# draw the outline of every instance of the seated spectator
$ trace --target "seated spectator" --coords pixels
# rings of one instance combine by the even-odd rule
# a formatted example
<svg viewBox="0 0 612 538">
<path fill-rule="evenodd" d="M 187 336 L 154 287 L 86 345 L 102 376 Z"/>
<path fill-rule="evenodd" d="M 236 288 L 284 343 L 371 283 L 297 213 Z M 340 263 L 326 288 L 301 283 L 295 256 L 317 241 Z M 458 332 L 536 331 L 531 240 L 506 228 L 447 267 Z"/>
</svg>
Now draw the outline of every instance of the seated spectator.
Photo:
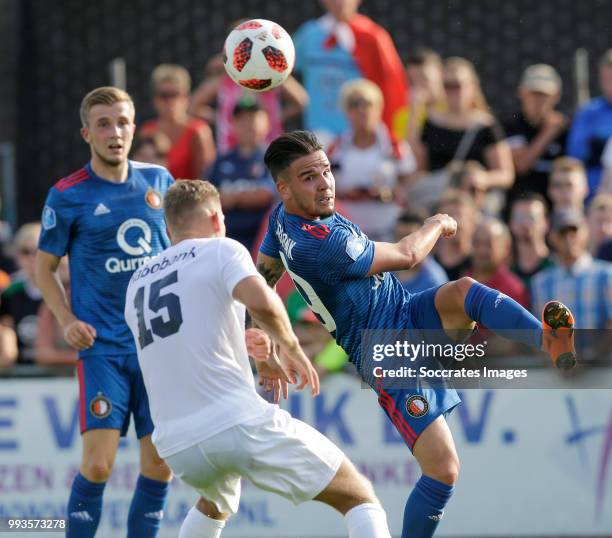
<svg viewBox="0 0 612 538">
<path fill-rule="evenodd" d="M 432 287 L 437 287 L 449 281 L 445 271 L 431 256 L 427 256 L 423 261 L 410 269 L 399 271 L 395 273 L 405 290 L 411 293 L 416 293 Z M 421 228 L 426 217 L 424 214 L 412 213 L 408 212 L 401 215 L 395 227 L 395 240 L 398 241 Z"/>
<path fill-rule="evenodd" d="M 602 154 L 607 141 L 612 135 L 612 49 L 608 49 L 599 61 L 599 82 L 602 95 L 593 99 L 584 105 L 575 115 L 569 131 L 567 154 L 584 162 L 588 177 L 588 198 L 592 198 L 598 191 L 601 182 L 602 166 Z"/>
<path fill-rule="evenodd" d="M 38 312 L 38 330 L 35 342 L 35 361 L 40 365 L 58 366 L 69 365 L 76 365 L 77 361 L 77 352 L 65 341 L 62 329 L 46 303 L 42 302 Z M 57 269 L 57 273 L 66 291 L 68 298 L 70 293 L 69 288 L 69 270 L 67 257 L 63 257 L 60 261 Z"/>
<path fill-rule="evenodd" d="M 514 251 L 514 261 L 511 267 L 512 272 L 520 278 L 528 289 L 533 275 L 553 264 L 548 246 L 546 242 L 546 236 L 548 231 L 547 204 L 545 198 L 537 193 L 526 192 L 512 202 L 510 209 L 510 219 L 509 226 L 513 237 Z"/>
<path fill-rule="evenodd" d="M 436 213 L 446 213 L 457 221 L 458 225 L 456 234 L 451 238 L 441 238 L 436 245 L 435 259 L 445 270 L 449 280 L 458 280 L 471 266 L 470 260 L 472 252 L 472 235 L 479 216 L 478 212 L 471 197 L 466 193 L 449 188 L 442 196 L 436 208 Z"/>
<path fill-rule="evenodd" d="M 186 69 L 179 65 L 169 64 L 162 64 L 154 69 L 151 77 L 154 106 L 158 114 L 158 118 L 147 121 L 141 127 L 137 137 L 151 137 L 159 133 L 165 135 L 170 141 L 171 145 L 167 153 L 167 167 L 175 179 L 191 179 L 201 177 L 203 171 L 208 169 L 215 159 L 216 151 L 211 129 L 204 120 L 189 117 L 187 112 L 191 87 L 191 78 Z"/>
<path fill-rule="evenodd" d="M 34 346 L 38 329 L 38 311 L 43 298 L 34 283 L 34 263 L 40 231 L 40 224 L 36 222 L 23 225 L 17 232 L 15 236 L 16 259 L 19 270 L 14 276 L 11 285 L 0 295 L 0 323 L 3 334 L 0 342 L 9 346 L 0 350 L 0 364 L 7 365 L 13 362 L 24 364 L 31 364 L 34 360 Z M 12 331 L 15 333 L 15 337 L 6 334 Z M 16 341 L 17 349 L 10 343 Z"/>
<path fill-rule="evenodd" d="M 612 328 L 612 263 L 593 259 L 588 251 L 588 228 L 581 212 L 573 208 L 568 208 L 552 214 L 550 240 L 555 256 L 555 265 L 536 274 L 531 280 L 531 309 L 535 316 L 539 316 L 545 303 L 553 298 L 560 301 L 569 307 L 576 317 L 576 329 L 597 329 Z"/>
<path fill-rule="evenodd" d="M 341 85 L 358 77 L 371 80 L 382 90 L 384 105 L 383 120 L 390 132 L 399 138 L 403 134 L 397 125 L 405 115 L 408 93 L 406 75 L 401 60 L 391 37 L 387 31 L 368 17 L 358 13 L 360 0 L 321 0 L 326 13 L 321 17 L 307 21 L 301 25 L 293 36 L 296 52 L 295 72 L 299 74 L 310 97 L 309 102 L 304 112 L 304 128 L 315 132 L 322 144 L 327 145 L 337 136 L 342 134 L 348 127 L 346 118 L 338 106 Z"/>
<path fill-rule="evenodd" d="M 499 206 L 491 213 L 492 208 L 487 203 L 487 191 L 483 184 L 482 177 L 486 172 L 485 167 L 480 163 L 476 161 L 466 161 L 465 163 L 461 163 L 451 175 L 450 186 L 466 193 L 471 197 L 478 212 L 491 216 L 495 216 L 499 210 Z"/>
<path fill-rule="evenodd" d="M 446 107 L 444 90 L 442 82 L 442 60 L 439 54 L 430 48 L 422 47 L 414 50 L 408 57 L 406 65 L 406 71 L 410 87 L 410 96 L 405 128 L 405 137 L 409 144 L 420 139 L 423 126 L 430 110 L 444 111 Z"/>
<path fill-rule="evenodd" d="M 466 272 L 466 276 L 470 276 L 489 287 L 493 288 L 510 297 L 526 308 L 529 304 L 527 289 L 518 276 L 512 273 L 508 266 L 511 254 L 512 244 L 511 236 L 507 227 L 502 221 L 492 218 L 483 218 L 476 227 L 472 239 L 471 269 Z"/>
<path fill-rule="evenodd" d="M 408 196 L 416 207 L 434 203 L 449 183 L 451 174 L 462 163 L 468 160 L 480 162 L 485 168 L 487 172 L 478 175 L 479 187 L 487 192 L 492 189 L 508 189 L 514 181 L 514 172 L 510 148 L 504 138 L 503 132 L 490 112 L 482 91 L 479 80 L 473 65 L 463 58 L 448 58 L 444 64 L 443 80 L 448 110 L 442 111 L 431 110 L 423 128 L 421 139 L 414 144 L 413 149 L 417 158 L 419 170 L 424 173 L 409 190 Z"/>
<path fill-rule="evenodd" d="M 341 91 L 341 106 L 348 119 L 350 128 L 338 138 L 327 151 L 336 181 L 336 196 L 353 221 L 373 240 L 391 240 L 399 211 L 397 204 L 393 203 L 398 186 L 406 181 L 408 176 L 415 168 L 415 163 L 409 147 L 405 144 L 399 144 L 394 141 L 382 120 L 383 104 L 383 95 L 377 85 L 367 79 L 356 79 L 345 84 Z"/>
<path fill-rule="evenodd" d="M 160 132 L 152 136 L 145 136 L 139 137 L 136 141 L 133 156 L 133 160 L 148 163 L 156 164 L 162 166 L 167 167 L 167 156 L 170 149 L 171 143 L 167 136 Z"/>
<path fill-rule="evenodd" d="M 612 239 L 612 194 L 599 194 L 592 199 L 587 212 L 587 220 L 589 228 L 589 250 L 592 255 L 596 256 L 603 244 L 607 241 Z"/>
<path fill-rule="evenodd" d="M 193 93 L 189 110 L 194 115 L 205 119 L 215 126 L 217 148 L 220 153 L 226 153 L 235 148 L 237 142 L 232 123 L 233 111 L 238 102 L 244 98 L 250 96 L 255 99 L 268 115 L 270 126 L 265 142 L 269 143 L 283 132 L 283 123 L 300 116 L 309 99 L 305 89 L 292 75 L 278 88 L 264 92 L 254 92 L 244 88 L 235 83 L 226 73 L 223 65 L 222 54 L 216 54 L 208 63 L 205 78 Z M 230 31 L 242 21 L 238 21 L 227 30 Z"/>
<path fill-rule="evenodd" d="M 552 203 L 552 212 L 556 212 L 563 209 L 573 208 L 580 212 L 584 212 L 584 202 L 588 192 L 588 186 L 586 172 L 584 166 L 581 161 L 571 157 L 560 157 L 554 161 L 548 187 L 548 196 Z"/>
<path fill-rule="evenodd" d="M 234 109 L 233 120 L 233 127 L 237 140 L 237 147 L 217 158 L 210 172 L 208 179 L 218 188 L 225 217 L 227 236 L 241 242 L 247 249 L 251 249 L 261 223 L 275 198 L 276 187 L 264 164 L 264 145 L 269 127 L 267 113 L 262 109 L 257 101 L 249 96 L 240 101 Z"/>
<path fill-rule="evenodd" d="M 567 117 L 555 109 L 561 98 L 562 81 L 558 73 L 551 65 L 537 64 L 528 67 L 522 75 L 518 91 L 521 107 L 520 111 L 504 122 L 503 127 L 512 152 L 516 173 L 516 179 L 509 193 L 509 204 L 523 193 L 528 191 L 547 196 L 548 180 L 553 160 L 564 155 L 569 122 Z"/>
</svg>

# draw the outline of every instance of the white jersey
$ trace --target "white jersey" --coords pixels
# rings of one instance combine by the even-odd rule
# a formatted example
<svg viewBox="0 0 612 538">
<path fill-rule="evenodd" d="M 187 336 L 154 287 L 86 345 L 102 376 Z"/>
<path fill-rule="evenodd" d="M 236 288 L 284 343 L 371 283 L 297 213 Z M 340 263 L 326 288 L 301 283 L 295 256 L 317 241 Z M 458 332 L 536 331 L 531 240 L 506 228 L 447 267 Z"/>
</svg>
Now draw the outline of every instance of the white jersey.
<svg viewBox="0 0 612 538">
<path fill-rule="evenodd" d="M 152 439 L 160 455 L 166 457 L 192 446 L 246 420 L 250 420 L 264 412 L 270 405 L 257 394 L 245 343 L 245 306 L 233 299 L 234 286 L 251 275 L 261 279 L 247 250 L 238 242 L 227 238 L 185 239 L 168 249 L 134 272 L 127 289 L 125 317 L 136 342 L 139 362 L 148 396 L 154 428 Z"/>
</svg>

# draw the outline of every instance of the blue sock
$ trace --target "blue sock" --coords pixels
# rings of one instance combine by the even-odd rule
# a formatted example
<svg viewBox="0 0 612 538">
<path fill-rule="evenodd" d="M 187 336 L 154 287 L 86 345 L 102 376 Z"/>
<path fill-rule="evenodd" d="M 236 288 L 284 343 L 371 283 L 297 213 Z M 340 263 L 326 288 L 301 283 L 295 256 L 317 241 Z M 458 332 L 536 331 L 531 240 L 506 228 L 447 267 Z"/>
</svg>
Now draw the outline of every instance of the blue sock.
<svg viewBox="0 0 612 538">
<path fill-rule="evenodd" d="M 541 346 L 542 336 L 542 326 L 539 320 L 512 298 L 477 282 L 470 287 L 464 301 L 464 307 L 467 314 L 471 319 L 482 324 L 489 329 L 495 332 L 499 332 L 501 336 L 527 345 L 539 350 Z"/>
<path fill-rule="evenodd" d="M 106 483 L 93 483 L 86 479 L 80 472 L 76 476 L 73 482 L 67 507 L 68 527 L 66 534 L 66 538 L 93 538 L 96 532 L 101 516 L 103 493 Z"/>
<path fill-rule="evenodd" d="M 138 477 L 136 489 L 130 507 L 128 518 L 128 538 L 153 538 L 157 536 L 160 527 L 170 483 L 154 480 L 141 475 Z"/>
<path fill-rule="evenodd" d="M 404 514 L 403 528 L 401 538 L 431 538 L 435 531 L 442 517 L 444 509 L 455 488 L 427 476 L 423 475 L 416 484 L 406 503 Z"/>
</svg>

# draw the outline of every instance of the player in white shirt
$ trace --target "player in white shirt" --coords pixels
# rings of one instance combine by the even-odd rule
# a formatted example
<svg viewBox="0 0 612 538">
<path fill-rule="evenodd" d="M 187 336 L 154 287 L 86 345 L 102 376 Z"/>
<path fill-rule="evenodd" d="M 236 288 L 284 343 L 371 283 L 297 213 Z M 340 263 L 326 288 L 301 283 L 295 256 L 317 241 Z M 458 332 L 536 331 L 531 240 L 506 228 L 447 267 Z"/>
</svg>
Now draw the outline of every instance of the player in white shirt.
<svg viewBox="0 0 612 538">
<path fill-rule="evenodd" d="M 350 538 L 390 538 L 385 514 L 367 480 L 360 475 L 341 450 L 319 432 L 257 395 L 245 343 L 245 306 L 256 323 L 267 332 L 279 348 L 279 354 L 257 363 L 261 378 L 278 393 L 282 389 L 286 394 L 287 382 L 299 382 L 298 389 L 310 384 L 313 396 L 318 395 L 318 376 L 300 347 L 280 298 L 269 288 L 256 269 L 247 250 L 241 244 L 225 237 L 224 219 L 217 190 L 208 181 L 179 181 L 168 190 L 164 200 L 165 219 L 173 246 L 134 272 L 127 291 L 125 317 L 137 344 L 138 357 L 148 395 L 154 427 L 152 442 L 177 476 L 197 490 L 201 497 L 184 521 L 178 538 L 219 538 L 227 518 L 238 510 L 241 476 L 249 479 L 253 484 L 298 503 L 313 499 L 327 503 L 345 515 Z"/>
</svg>

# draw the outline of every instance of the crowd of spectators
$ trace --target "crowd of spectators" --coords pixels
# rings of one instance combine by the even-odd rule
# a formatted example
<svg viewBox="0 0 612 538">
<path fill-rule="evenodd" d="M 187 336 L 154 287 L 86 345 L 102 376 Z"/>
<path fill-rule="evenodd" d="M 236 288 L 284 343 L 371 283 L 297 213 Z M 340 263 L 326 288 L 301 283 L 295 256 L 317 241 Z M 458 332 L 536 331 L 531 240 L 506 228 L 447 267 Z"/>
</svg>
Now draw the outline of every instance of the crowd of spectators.
<svg viewBox="0 0 612 538">
<path fill-rule="evenodd" d="M 388 32 L 358 11 L 359 0 L 321 0 L 326 12 L 322 18 L 305 22 L 294 35 L 297 57 L 295 75 L 277 90 L 257 94 L 236 86 L 224 72 L 220 54 L 210 59 L 202 79 L 192 94 L 190 74 L 181 65 L 161 64 L 151 74 L 151 96 L 157 116 L 139 126 L 132 158 L 167 166 L 175 178 L 207 178 L 219 188 L 229 234 L 255 253 L 266 225 L 266 215 L 278 200 L 273 180 L 262 163 L 266 144 L 283 130 L 289 121 L 319 133 L 330 160 L 336 181 L 337 209 L 358 224 L 373 240 L 394 241 L 417 229 L 426 217 L 436 212 L 448 213 L 459 222 L 455 237 L 440 240 L 432 254 L 416 267 L 396 274 L 407 291 L 415 292 L 468 275 L 511 296 L 538 315 L 544 302 L 553 297 L 565 302 L 575 313 L 578 328 L 601 329 L 612 328 L 612 48 L 597 63 L 601 95 L 580 106 L 569 117 L 557 110 L 564 84 L 555 67 L 537 62 L 517 75 L 517 111 L 508 118 L 497 118 L 487 102 L 476 67 L 465 57 L 444 58 L 426 47 L 404 52 L 407 60 L 404 66 Z M 42 303 L 32 277 L 32 265 L 40 224 L 22 225 L 13 238 L 4 223 L 0 227 L 0 369 L 16 364 L 71 365 L 77 360 L 74 352 L 67 348 L 51 314 Z M 347 356 L 330 339 L 290 284 L 280 281 L 278 289 L 284 297 L 296 329 L 320 371 L 343 369 Z"/>
</svg>

